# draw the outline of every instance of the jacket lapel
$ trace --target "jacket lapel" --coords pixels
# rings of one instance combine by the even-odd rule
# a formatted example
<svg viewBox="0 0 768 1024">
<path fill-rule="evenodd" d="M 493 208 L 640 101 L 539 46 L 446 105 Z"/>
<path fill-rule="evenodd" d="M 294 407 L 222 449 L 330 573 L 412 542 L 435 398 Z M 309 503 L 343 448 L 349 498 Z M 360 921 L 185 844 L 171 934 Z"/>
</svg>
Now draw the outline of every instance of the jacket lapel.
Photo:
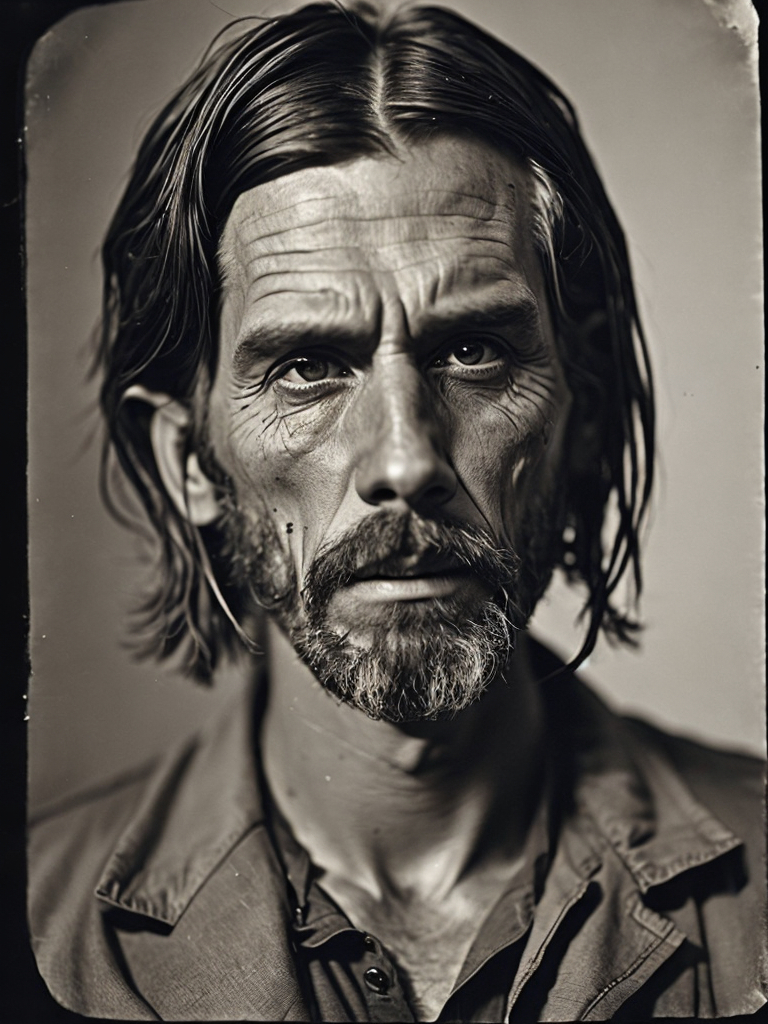
<svg viewBox="0 0 768 1024">
<path fill-rule="evenodd" d="M 162 1020 L 311 1020 L 301 994 L 290 941 L 289 917 L 290 909 L 271 841 L 263 824 L 251 830 L 207 878 L 172 929 L 119 930 L 120 945 L 135 984 Z"/>
<path fill-rule="evenodd" d="M 290 943 L 289 907 L 284 880 L 265 824 L 256 743 L 255 719 L 250 702 L 239 699 L 225 716 L 167 759 L 126 828 L 102 872 L 96 891 L 134 987 L 163 1020 L 247 1019 L 254 1020 L 310 1020 L 301 993 Z"/>
<path fill-rule="evenodd" d="M 561 689 L 557 696 L 567 717 L 572 788 L 550 868 L 506 1010 L 510 1021 L 602 1020 L 611 1018 L 625 1001 L 640 990 L 688 938 L 682 928 L 647 904 L 646 896 L 674 878 L 685 884 L 685 874 L 740 846 L 740 840 L 696 800 L 661 752 L 636 737 L 631 724 L 614 716 L 585 688 L 575 682 L 566 694 Z M 697 993 L 691 989 L 681 998 L 680 1015 L 695 1016 Z"/>
</svg>

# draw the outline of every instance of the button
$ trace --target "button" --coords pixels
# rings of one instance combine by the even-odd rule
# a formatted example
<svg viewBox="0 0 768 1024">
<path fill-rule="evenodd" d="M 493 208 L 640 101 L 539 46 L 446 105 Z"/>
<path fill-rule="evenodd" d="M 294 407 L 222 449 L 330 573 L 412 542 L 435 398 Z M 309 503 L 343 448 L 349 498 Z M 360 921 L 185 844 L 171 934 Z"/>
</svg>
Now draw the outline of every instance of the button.
<svg viewBox="0 0 768 1024">
<path fill-rule="evenodd" d="M 363 943 L 366 950 L 370 952 L 376 952 L 376 945 L 375 941 L 373 937 L 369 935 L 365 935 L 363 939 Z"/>
<path fill-rule="evenodd" d="M 378 993 L 383 994 L 387 992 L 390 985 L 390 981 L 387 975 L 382 971 L 375 967 L 370 967 L 365 971 L 363 976 L 365 981 L 369 988 Z"/>
</svg>

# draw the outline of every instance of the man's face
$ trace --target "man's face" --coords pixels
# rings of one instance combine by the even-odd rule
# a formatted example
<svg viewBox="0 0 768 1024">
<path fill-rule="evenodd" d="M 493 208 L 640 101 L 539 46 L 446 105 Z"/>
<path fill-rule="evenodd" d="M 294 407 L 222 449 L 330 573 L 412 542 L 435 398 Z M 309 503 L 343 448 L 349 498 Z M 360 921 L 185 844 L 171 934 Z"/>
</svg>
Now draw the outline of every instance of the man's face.
<svg viewBox="0 0 768 1024">
<path fill-rule="evenodd" d="M 239 576 L 263 604 L 278 598 L 276 615 L 322 682 L 375 717 L 423 717 L 458 708 L 476 698 L 509 655 L 511 626 L 522 628 L 550 574 L 552 537 L 561 529 L 557 480 L 568 396 L 558 361 L 542 276 L 533 243 L 526 173 L 518 162 L 476 142 L 441 137 L 390 156 L 357 159 L 342 165 L 298 171 L 242 194 L 227 221 L 220 249 L 224 272 L 219 360 L 208 408 L 208 439 L 212 452 L 234 484 L 223 521 Z M 451 691 L 451 676 L 470 676 L 469 692 Z"/>
</svg>

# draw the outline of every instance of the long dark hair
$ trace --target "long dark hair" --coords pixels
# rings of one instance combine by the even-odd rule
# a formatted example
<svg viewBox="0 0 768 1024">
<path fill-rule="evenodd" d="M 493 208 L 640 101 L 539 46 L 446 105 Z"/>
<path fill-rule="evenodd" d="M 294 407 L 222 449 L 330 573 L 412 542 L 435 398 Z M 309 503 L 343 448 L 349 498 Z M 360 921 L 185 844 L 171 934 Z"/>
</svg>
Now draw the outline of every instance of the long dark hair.
<svg viewBox="0 0 768 1024">
<path fill-rule="evenodd" d="M 151 452 L 148 410 L 124 397 L 135 383 L 195 407 L 196 397 L 212 377 L 217 357 L 217 317 L 220 282 L 215 251 L 238 194 L 295 170 L 393 150 L 393 141 L 413 144 L 443 132 L 481 139 L 524 160 L 532 179 L 536 232 L 566 376 L 575 399 L 563 483 L 568 523 L 559 563 L 570 582 L 586 584 L 584 643 L 574 665 L 591 652 L 601 628 L 610 636 L 630 643 L 635 625 L 611 600 L 619 582 L 628 570 L 637 596 L 641 588 L 639 533 L 649 501 L 653 466 L 654 406 L 647 350 L 638 315 L 624 236 L 581 136 L 573 106 L 547 77 L 511 49 L 456 14 L 436 7 L 404 7 L 385 16 L 364 4 L 316 3 L 275 19 L 234 23 L 157 117 L 141 145 L 129 183 L 113 219 L 103 249 L 105 291 L 98 361 L 102 374 L 101 405 L 108 426 L 101 483 L 110 508 L 121 516 L 125 494 L 115 491 L 115 459 L 137 493 L 159 539 L 159 563 L 151 592 L 142 606 L 139 627 L 144 652 L 163 657 L 182 647 L 190 673 L 205 679 L 235 638 L 233 627 L 212 594 L 201 563 L 200 537 L 167 497 Z M 598 443 L 582 444 L 587 422 Z M 216 548 L 215 527 L 205 541 Z"/>
</svg>

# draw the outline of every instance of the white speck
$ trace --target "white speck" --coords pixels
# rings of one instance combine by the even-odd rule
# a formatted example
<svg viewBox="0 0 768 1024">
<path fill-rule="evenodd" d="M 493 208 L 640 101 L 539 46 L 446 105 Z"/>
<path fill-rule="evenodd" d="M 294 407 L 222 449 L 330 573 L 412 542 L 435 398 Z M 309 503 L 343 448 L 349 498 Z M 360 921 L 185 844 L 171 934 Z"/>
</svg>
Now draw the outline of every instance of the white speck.
<svg viewBox="0 0 768 1024">
<path fill-rule="evenodd" d="M 23 719 L 24 721 L 28 721 L 30 720 L 30 716 L 29 715 L 25 715 Z"/>
<path fill-rule="evenodd" d="M 42 634 L 42 638 L 44 639 L 46 638 L 46 634 Z"/>
<path fill-rule="evenodd" d="M 329 775 L 325 775 L 325 780 L 326 782 L 330 782 L 331 780 L 331 776 Z"/>
</svg>

